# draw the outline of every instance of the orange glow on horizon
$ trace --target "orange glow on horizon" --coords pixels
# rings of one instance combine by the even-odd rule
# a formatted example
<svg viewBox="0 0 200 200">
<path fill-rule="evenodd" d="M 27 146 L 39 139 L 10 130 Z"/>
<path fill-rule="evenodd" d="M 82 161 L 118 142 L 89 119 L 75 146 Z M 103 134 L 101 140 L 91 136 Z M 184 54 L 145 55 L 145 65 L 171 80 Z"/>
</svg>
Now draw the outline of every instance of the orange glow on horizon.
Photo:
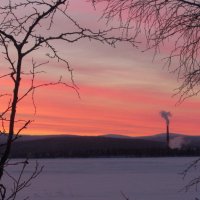
<svg viewBox="0 0 200 200">
<path fill-rule="evenodd" d="M 65 88 L 57 86 L 56 88 L 44 88 L 39 91 L 36 98 L 37 110 L 37 115 L 33 116 L 33 108 L 30 112 L 30 102 L 28 99 L 20 106 L 20 116 L 25 117 L 32 118 L 36 121 L 23 133 L 30 134 L 58 134 L 81 135 L 92 135 L 119 134 L 133 136 L 151 135 L 158 133 L 165 132 L 165 125 L 159 114 L 160 110 L 172 106 L 173 110 L 171 110 L 173 115 L 170 128 L 171 132 L 195 135 L 199 135 L 198 128 L 198 122 L 199 114 L 196 110 L 196 107 L 200 106 L 200 102 L 196 101 L 189 101 L 184 103 L 184 110 L 182 109 L 182 105 L 175 107 L 175 99 L 170 98 L 169 94 L 154 92 L 151 93 L 145 89 L 141 90 L 131 88 L 129 89 L 125 88 L 120 90 L 109 88 L 83 86 L 81 90 L 81 99 L 78 99 L 73 92 Z M 54 92 L 56 91 L 58 95 L 47 101 L 50 91 Z M 191 118 L 187 118 L 192 114 L 193 114 Z"/>
<path fill-rule="evenodd" d="M 200 112 L 198 108 L 200 107 L 200 97 L 190 98 L 180 105 L 177 106 L 178 97 L 172 98 L 173 89 L 177 88 L 176 75 L 172 75 L 162 69 L 161 61 L 152 62 L 153 52 L 142 53 L 138 50 L 125 43 L 117 44 L 116 49 L 96 41 L 82 40 L 72 44 L 63 44 L 58 42 L 58 52 L 69 62 L 71 67 L 74 68 L 74 79 L 79 88 L 80 100 L 77 94 L 73 89 L 60 85 L 41 88 L 35 91 L 35 102 L 37 109 L 36 115 L 34 115 L 34 108 L 31 94 L 19 103 L 17 109 L 17 120 L 31 120 L 35 121 L 21 134 L 42 135 L 56 134 L 81 135 L 89 135 L 94 136 L 108 134 L 118 134 L 132 136 L 139 136 L 152 135 L 165 132 L 165 123 L 158 113 L 162 110 L 170 111 L 173 115 L 171 119 L 170 128 L 171 132 L 192 135 L 200 135 L 199 126 Z M 99 19 L 98 14 L 91 5 L 85 3 L 87 2 L 73 1 L 70 5 L 72 16 L 84 26 L 90 27 L 94 30 L 104 25 L 102 21 L 98 24 L 95 19 Z M 57 81 L 61 74 L 67 83 L 71 84 L 70 79 L 71 77 L 63 63 L 53 60 L 41 69 L 47 72 L 36 77 L 36 85 L 40 84 Z M 32 56 L 39 62 L 47 62 L 46 57 L 41 57 L 47 53 L 43 50 L 37 51 L 23 62 L 24 72 L 29 72 L 31 66 Z M 5 79 L 1 79 L 0 93 L 8 92 L 12 94 L 13 81 L 9 77 Z M 23 75 L 20 93 L 21 96 L 27 91 L 31 83 L 30 77 Z M 0 113 L 5 109 L 10 97 L 0 98 Z M 2 61 L 0 65 L 2 68 L 0 76 L 6 73 L 6 62 Z M 165 46 L 163 50 L 164 53 L 158 57 L 164 57 L 169 52 L 170 46 Z M 61 31 L 64 27 L 61 20 L 56 26 Z M 16 132 L 22 124 L 20 121 L 20 124 L 16 124 Z"/>
</svg>

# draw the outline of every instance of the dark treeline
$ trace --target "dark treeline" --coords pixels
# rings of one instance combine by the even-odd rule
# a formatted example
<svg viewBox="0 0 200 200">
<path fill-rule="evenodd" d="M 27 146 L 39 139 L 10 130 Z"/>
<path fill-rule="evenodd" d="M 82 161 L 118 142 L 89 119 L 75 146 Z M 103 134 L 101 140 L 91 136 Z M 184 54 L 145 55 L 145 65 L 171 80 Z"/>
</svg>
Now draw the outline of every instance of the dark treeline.
<svg viewBox="0 0 200 200">
<path fill-rule="evenodd" d="M 173 149 L 167 150 L 165 142 L 160 142 L 150 141 L 139 139 L 120 139 L 116 138 L 96 137 L 60 137 L 56 138 L 49 138 L 41 139 L 30 141 L 23 141 L 15 142 L 12 149 L 11 157 L 14 158 L 70 158 L 74 158 L 78 157 L 82 158 L 97 157 L 152 157 L 175 156 L 200 156 L 200 148 L 196 147 L 184 147 L 181 149 Z"/>
</svg>

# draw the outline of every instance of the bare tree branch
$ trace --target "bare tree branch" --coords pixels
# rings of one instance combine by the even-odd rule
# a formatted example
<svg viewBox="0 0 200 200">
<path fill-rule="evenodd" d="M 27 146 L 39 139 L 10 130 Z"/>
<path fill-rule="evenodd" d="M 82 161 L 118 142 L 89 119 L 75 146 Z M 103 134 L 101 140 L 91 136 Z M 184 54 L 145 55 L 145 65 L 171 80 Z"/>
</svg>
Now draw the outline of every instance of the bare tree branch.
<svg viewBox="0 0 200 200">
<path fill-rule="evenodd" d="M 29 126 L 32 121 L 29 119 L 19 119 L 18 114 L 18 104 L 26 97 L 31 95 L 34 112 L 36 114 L 36 105 L 34 97 L 36 90 L 42 87 L 62 85 L 68 88 L 72 88 L 80 98 L 78 89 L 73 76 L 73 70 L 69 64 L 68 60 L 59 53 L 56 42 L 60 41 L 64 44 L 74 43 L 82 39 L 93 40 L 115 47 L 118 42 L 127 42 L 136 48 L 135 36 L 128 37 L 123 33 L 124 27 L 109 27 L 105 30 L 94 31 L 88 28 L 82 26 L 68 14 L 69 4 L 69 0 L 25 0 L 13 1 L 9 0 L 0 2 L 0 46 L 2 54 L 5 60 L 5 66 L 7 70 L 4 74 L 0 76 L 1 81 L 9 78 L 10 82 L 11 92 L 0 94 L 0 98 L 11 94 L 10 98 L 7 103 L 7 105 L 4 109 L 0 108 L 0 114 L 1 126 L 0 133 L 6 137 L 6 142 L 0 143 L 0 196 L 1 200 L 14 200 L 19 192 L 23 189 L 29 186 L 32 179 L 36 178 L 42 169 L 37 164 L 33 173 L 28 179 L 22 182 L 22 176 L 27 166 L 27 162 L 23 162 L 21 171 L 18 178 L 13 177 L 6 169 L 11 151 L 13 143 L 20 137 L 20 133 Z M 42 83 L 37 80 L 38 75 L 45 72 L 42 68 L 44 65 L 47 66 L 52 59 L 62 63 L 65 67 L 70 76 L 71 80 L 67 83 L 63 77 L 65 74 L 61 74 L 57 81 L 43 82 Z M 8 194 L 8 190 L 2 182 L 3 175 L 6 175 L 12 179 L 14 186 L 11 194 Z M 35 58 L 34 53 L 43 49 L 46 51 L 45 61 L 39 61 Z M 59 30 L 54 28 L 59 17 L 62 17 L 63 27 Z M 28 88 L 24 86 L 22 80 L 26 79 L 30 80 L 30 84 Z M 33 62 L 26 63 L 31 56 Z M 116 36 L 116 30 L 121 33 Z M 68 24 L 73 28 L 69 30 Z"/>
<path fill-rule="evenodd" d="M 177 88 L 176 92 L 179 96 L 181 102 L 190 97 L 196 95 L 200 92 L 199 88 L 200 60 L 199 54 L 200 52 L 200 25 L 199 21 L 200 17 L 200 2 L 196 0 L 89 0 L 95 6 L 101 2 L 106 2 L 107 5 L 103 13 L 103 17 L 107 17 L 108 23 L 114 19 L 118 19 L 120 23 L 125 29 L 128 32 L 138 38 L 145 36 L 146 39 L 147 49 L 154 49 L 156 54 L 157 54 L 164 49 L 169 52 L 169 56 L 165 59 L 166 65 L 172 73 L 176 73 L 178 79 L 181 83 L 180 87 Z"/>
</svg>

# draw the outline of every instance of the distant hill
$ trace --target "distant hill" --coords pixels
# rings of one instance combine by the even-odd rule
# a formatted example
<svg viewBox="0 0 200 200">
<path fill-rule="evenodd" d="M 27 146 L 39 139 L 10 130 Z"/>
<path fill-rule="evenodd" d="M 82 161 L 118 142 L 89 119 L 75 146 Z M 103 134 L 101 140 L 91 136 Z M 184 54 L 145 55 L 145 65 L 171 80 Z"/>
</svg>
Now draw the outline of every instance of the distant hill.
<svg viewBox="0 0 200 200">
<path fill-rule="evenodd" d="M 143 138 L 147 139 L 160 140 L 158 141 L 163 140 L 167 139 L 166 138 L 166 133 L 159 133 L 161 134 L 156 134 L 148 136 L 141 136 L 136 138 Z M 188 135 L 176 133 L 170 133 L 170 138 L 181 137 L 187 137 Z"/>
<path fill-rule="evenodd" d="M 100 135 L 99 137 L 113 138 L 124 139 L 133 139 L 134 137 L 124 135 L 112 134 L 107 134 L 105 135 Z M 136 138 L 137 138 L 137 137 L 136 136 Z"/>
<path fill-rule="evenodd" d="M 170 134 L 171 142 L 171 146 L 173 149 L 169 152 L 166 148 L 166 134 L 159 134 L 150 136 L 138 137 L 132 137 L 120 135 L 115 135 L 111 134 L 100 136 L 85 136 L 63 135 L 54 135 L 32 136 L 26 135 L 20 138 L 15 142 L 14 142 L 11 154 L 11 157 L 17 158 L 22 157 L 38 158 L 77 157 L 95 157 L 132 156 L 170 156 L 168 155 L 175 156 L 180 155 L 195 156 L 200 155 L 200 136 L 190 136 L 178 134 Z"/>
<path fill-rule="evenodd" d="M 192 147 L 200 147 L 200 136 L 191 136 L 183 134 L 174 133 L 170 133 L 170 138 L 172 143 L 173 142 L 175 143 L 176 140 L 177 144 L 179 140 L 181 142 L 183 146 Z M 110 134 L 106 135 L 102 135 L 103 137 L 116 138 L 120 138 L 135 139 L 139 139 L 151 141 L 160 142 L 166 142 L 166 134 L 164 133 L 159 133 L 161 134 L 157 134 L 148 136 L 141 136 L 135 137 L 120 135 Z"/>
<path fill-rule="evenodd" d="M 80 136 L 70 137 L 66 136 L 50 137 L 45 136 L 45 138 L 36 139 L 31 140 L 17 141 L 13 145 L 11 156 L 14 157 L 38 157 L 36 158 L 45 157 L 98 157 L 121 156 L 136 156 L 142 153 L 142 154 L 146 152 L 154 150 L 155 152 L 159 149 L 165 149 L 165 143 L 160 142 L 148 141 L 140 139 L 123 139 L 115 138 L 84 136 Z"/>
<path fill-rule="evenodd" d="M 171 134 L 171 141 L 175 141 L 173 149 L 169 152 L 166 148 L 165 138 L 165 134 L 160 134 L 151 136 L 141 137 L 131 137 L 119 135 L 110 135 L 98 136 L 86 136 L 60 135 L 38 136 L 23 136 L 16 142 L 13 145 L 11 157 L 17 158 L 21 157 L 38 158 L 53 158 L 62 157 L 64 158 L 71 157 L 126 157 L 135 156 L 133 157 L 154 156 L 185 156 L 183 155 L 191 156 L 195 156 L 200 155 L 200 136 L 188 136 L 177 134 Z M 177 143 L 181 143 L 182 149 L 178 149 L 181 145 Z"/>
</svg>

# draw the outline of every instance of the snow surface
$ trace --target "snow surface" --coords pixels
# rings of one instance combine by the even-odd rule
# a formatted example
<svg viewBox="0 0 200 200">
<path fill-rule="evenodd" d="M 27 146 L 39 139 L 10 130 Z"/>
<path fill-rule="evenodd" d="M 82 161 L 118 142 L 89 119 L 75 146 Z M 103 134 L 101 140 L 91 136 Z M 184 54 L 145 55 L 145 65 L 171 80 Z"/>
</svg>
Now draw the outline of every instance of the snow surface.
<svg viewBox="0 0 200 200">
<path fill-rule="evenodd" d="M 19 193 L 17 200 L 22 200 L 24 197 L 29 196 L 31 200 L 125 200 L 121 193 L 122 191 L 131 200 L 193 200 L 200 195 L 194 188 L 188 192 L 180 191 L 183 187 L 193 177 L 198 176 L 199 170 L 191 172 L 185 180 L 183 180 L 180 174 L 195 158 L 103 158 L 99 159 L 42 159 L 37 161 L 45 167 L 43 171 L 30 187 Z M 25 171 L 25 176 L 29 176 L 34 167 L 35 160 L 30 160 L 31 166 Z M 12 175 L 17 176 L 19 173 L 19 169 L 15 166 L 13 166 L 8 169 Z M 5 177 L 7 183 L 11 186 L 9 183 L 8 178 Z M 17 162 L 14 159 L 13 162 Z"/>
</svg>

